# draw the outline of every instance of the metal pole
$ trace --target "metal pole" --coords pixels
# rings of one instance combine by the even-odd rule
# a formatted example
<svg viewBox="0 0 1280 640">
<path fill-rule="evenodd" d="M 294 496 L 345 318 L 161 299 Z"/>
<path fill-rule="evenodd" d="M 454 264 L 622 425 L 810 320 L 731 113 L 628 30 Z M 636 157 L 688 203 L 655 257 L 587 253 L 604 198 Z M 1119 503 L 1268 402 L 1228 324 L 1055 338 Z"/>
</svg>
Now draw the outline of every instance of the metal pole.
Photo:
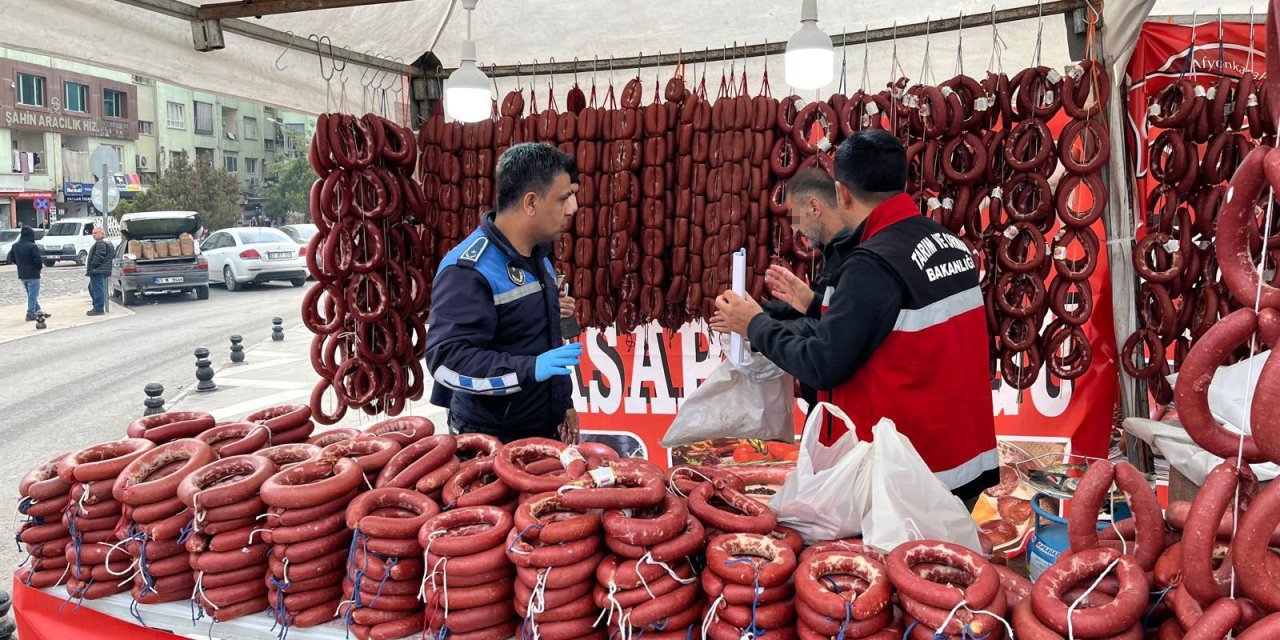
<svg viewBox="0 0 1280 640">
<path fill-rule="evenodd" d="M 102 228 L 105 240 L 108 227 L 107 217 L 109 215 L 109 184 L 108 165 L 104 164 L 102 167 L 102 207 L 101 211 L 102 215 Z M 110 290 L 104 281 L 103 291 L 104 303 L 103 308 L 105 313 L 110 312 Z"/>
</svg>

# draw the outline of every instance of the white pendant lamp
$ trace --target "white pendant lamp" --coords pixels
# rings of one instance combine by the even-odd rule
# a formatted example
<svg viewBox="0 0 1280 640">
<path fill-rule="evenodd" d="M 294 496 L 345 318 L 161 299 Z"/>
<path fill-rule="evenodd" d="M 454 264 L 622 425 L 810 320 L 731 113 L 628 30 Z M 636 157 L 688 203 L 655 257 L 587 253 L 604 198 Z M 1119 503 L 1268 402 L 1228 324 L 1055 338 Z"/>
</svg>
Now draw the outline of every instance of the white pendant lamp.
<svg viewBox="0 0 1280 640">
<path fill-rule="evenodd" d="M 476 47 L 471 38 L 471 13 L 475 8 L 478 0 L 464 0 L 463 4 L 467 14 L 467 32 L 462 47 L 461 62 L 446 82 L 445 95 L 445 109 L 448 116 L 454 120 L 466 123 L 477 122 L 490 117 L 492 112 L 492 98 L 489 79 L 476 65 Z"/>
<path fill-rule="evenodd" d="M 794 88 L 800 90 L 820 89 L 831 83 L 834 75 L 834 51 L 831 38 L 817 26 L 817 0 L 802 0 L 801 27 L 788 41 L 784 58 L 786 81 Z"/>
</svg>

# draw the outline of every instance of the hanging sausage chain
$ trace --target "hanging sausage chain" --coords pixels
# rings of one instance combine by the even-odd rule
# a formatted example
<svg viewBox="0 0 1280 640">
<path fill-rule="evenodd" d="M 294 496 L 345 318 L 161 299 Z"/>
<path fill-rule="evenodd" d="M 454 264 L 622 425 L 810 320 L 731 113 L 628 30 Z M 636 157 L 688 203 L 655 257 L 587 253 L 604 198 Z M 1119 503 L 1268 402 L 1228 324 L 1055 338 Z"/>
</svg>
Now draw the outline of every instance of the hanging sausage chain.
<svg viewBox="0 0 1280 640">
<path fill-rule="evenodd" d="M 1087 371 L 1093 356 L 1083 328 L 1092 313 L 1093 293 L 1087 280 L 1096 267 L 1100 244 L 1094 228 L 1107 204 L 1100 174 L 1110 147 L 1100 114 L 1110 89 L 1103 66 L 1088 58 L 1064 76 L 1041 65 L 1014 74 L 989 73 L 983 81 L 961 74 L 936 86 L 900 79 L 878 92 L 864 89 L 805 104 L 798 96 L 774 99 L 766 72 L 752 97 L 746 73 L 723 75 L 714 101 L 708 95 L 705 70 L 694 86 L 681 67 L 662 87 L 656 80 L 647 105 L 639 72 L 617 92 L 611 83 L 601 100 L 575 85 L 567 92 L 564 111 L 558 109 L 553 84 L 540 111 L 535 87 L 511 91 L 495 107 L 494 118 L 473 124 L 446 122 L 439 112 L 426 119 L 415 140 L 408 130 L 380 117 L 326 114 L 319 122 L 310 157 L 319 178 L 312 189 L 312 215 L 321 231 L 311 243 L 310 266 L 320 282 L 305 298 L 303 320 L 315 334 L 311 361 L 322 377 L 312 397 L 318 423 L 333 423 L 349 408 L 395 415 L 422 393 L 424 331 L 436 261 L 479 225 L 481 214 L 493 205 L 496 160 L 513 144 L 545 141 L 577 160 L 579 209 L 572 224 L 554 243 L 554 264 L 576 299 L 575 318 L 584 328 L 614 326 L 623 333 L 653 321 L 668 329 L 712 316 L 715 296 L 730 286 L 732 253 L 745 249 L 749 295 L 765 298 L 764 271 L 776 263 L 809 280 L 821 269 L 822 255 L 793 228 L 784 201 L 787 178 L 814 165 L 832 173 L 835 146 L 858 131 L 883 128 L 898 136 L 907 148 L 909 185 L 922 211 L 962 237 L 980 268 L 990 333 L 992 374 L 1021 389 L 1035 383 L 1044 364 L 1056 378 L 1073 379 Z M 337 399 L 334 413 L 319 407 L 330 388 Z M 1056 142 L 1049 122 L 1063 126 Z"/>
</svg>

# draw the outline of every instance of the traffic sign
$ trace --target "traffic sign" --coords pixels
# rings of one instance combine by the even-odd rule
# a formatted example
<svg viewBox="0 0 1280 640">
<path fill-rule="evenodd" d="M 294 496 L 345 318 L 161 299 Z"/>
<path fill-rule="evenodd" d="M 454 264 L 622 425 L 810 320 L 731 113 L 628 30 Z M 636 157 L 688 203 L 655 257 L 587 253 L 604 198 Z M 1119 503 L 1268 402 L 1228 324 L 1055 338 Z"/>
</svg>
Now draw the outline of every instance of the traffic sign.
<svg viewBox="0 0 1280 640">
<path fill-rule="evenodd" d="M 103 198 L 104 194 L 103 187 L 103 182 L 95 183 L 91 193 L 91 201 L 97 210 L 106 213 L 111 213 L 118 206 L 120 198 L 119 188 L 112 181 L 108 181 L 105 194 L 106 196 L 105 204 Z"/>
<path fill-rule="evenodd" d="M 45 197 L 41 197 L 36 199 L 33 203 L 34 208 L 39 211 L 43 212 L 49 210 L 51 206 L 51 203 L 49 199 Z"/>
<path fill-rule="evenodd" d="M 120 163 L 116 150 L 110 146 L 104 145 L 99 145 L 91 155 L 90 162 L 90 168 L 93 173 L 98 174 L 105 166 L 108 173 L 114 173 L 120 171 Z M 107 176 L 100 175 L 99 174 L 99 182 Z"/>
</svg>

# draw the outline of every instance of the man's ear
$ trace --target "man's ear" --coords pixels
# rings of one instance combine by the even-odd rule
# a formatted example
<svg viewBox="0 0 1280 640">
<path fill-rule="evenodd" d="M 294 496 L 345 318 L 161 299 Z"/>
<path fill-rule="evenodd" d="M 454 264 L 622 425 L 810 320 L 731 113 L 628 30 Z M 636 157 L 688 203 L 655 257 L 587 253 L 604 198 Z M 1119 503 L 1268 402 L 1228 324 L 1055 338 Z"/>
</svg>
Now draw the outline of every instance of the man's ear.
<svg viewBox="0 0 1280 640">
<path fill-rule="evenodd" d="M 837 181 L 836 184 L 837 200 L 840 208 L 846 210 L 852 209 L 853 205 L 853 198 L 852 194 L 844 184 Z"/>
<path fill-rule="evenodd" d="M 533 191 L 528 191 L 521 200 L 521 212 L 531 216 L 536 210 L 538 202 L 538 197 L 537 193 Z"/>
<path fill-rule="evenodd" d="M 808 204 L 811 212 L 810 217 L 820 217 L 821 212 L 822 210 L 821 203 L 818 197 L 811 195 L 808 199 Z"/>
</svg>

